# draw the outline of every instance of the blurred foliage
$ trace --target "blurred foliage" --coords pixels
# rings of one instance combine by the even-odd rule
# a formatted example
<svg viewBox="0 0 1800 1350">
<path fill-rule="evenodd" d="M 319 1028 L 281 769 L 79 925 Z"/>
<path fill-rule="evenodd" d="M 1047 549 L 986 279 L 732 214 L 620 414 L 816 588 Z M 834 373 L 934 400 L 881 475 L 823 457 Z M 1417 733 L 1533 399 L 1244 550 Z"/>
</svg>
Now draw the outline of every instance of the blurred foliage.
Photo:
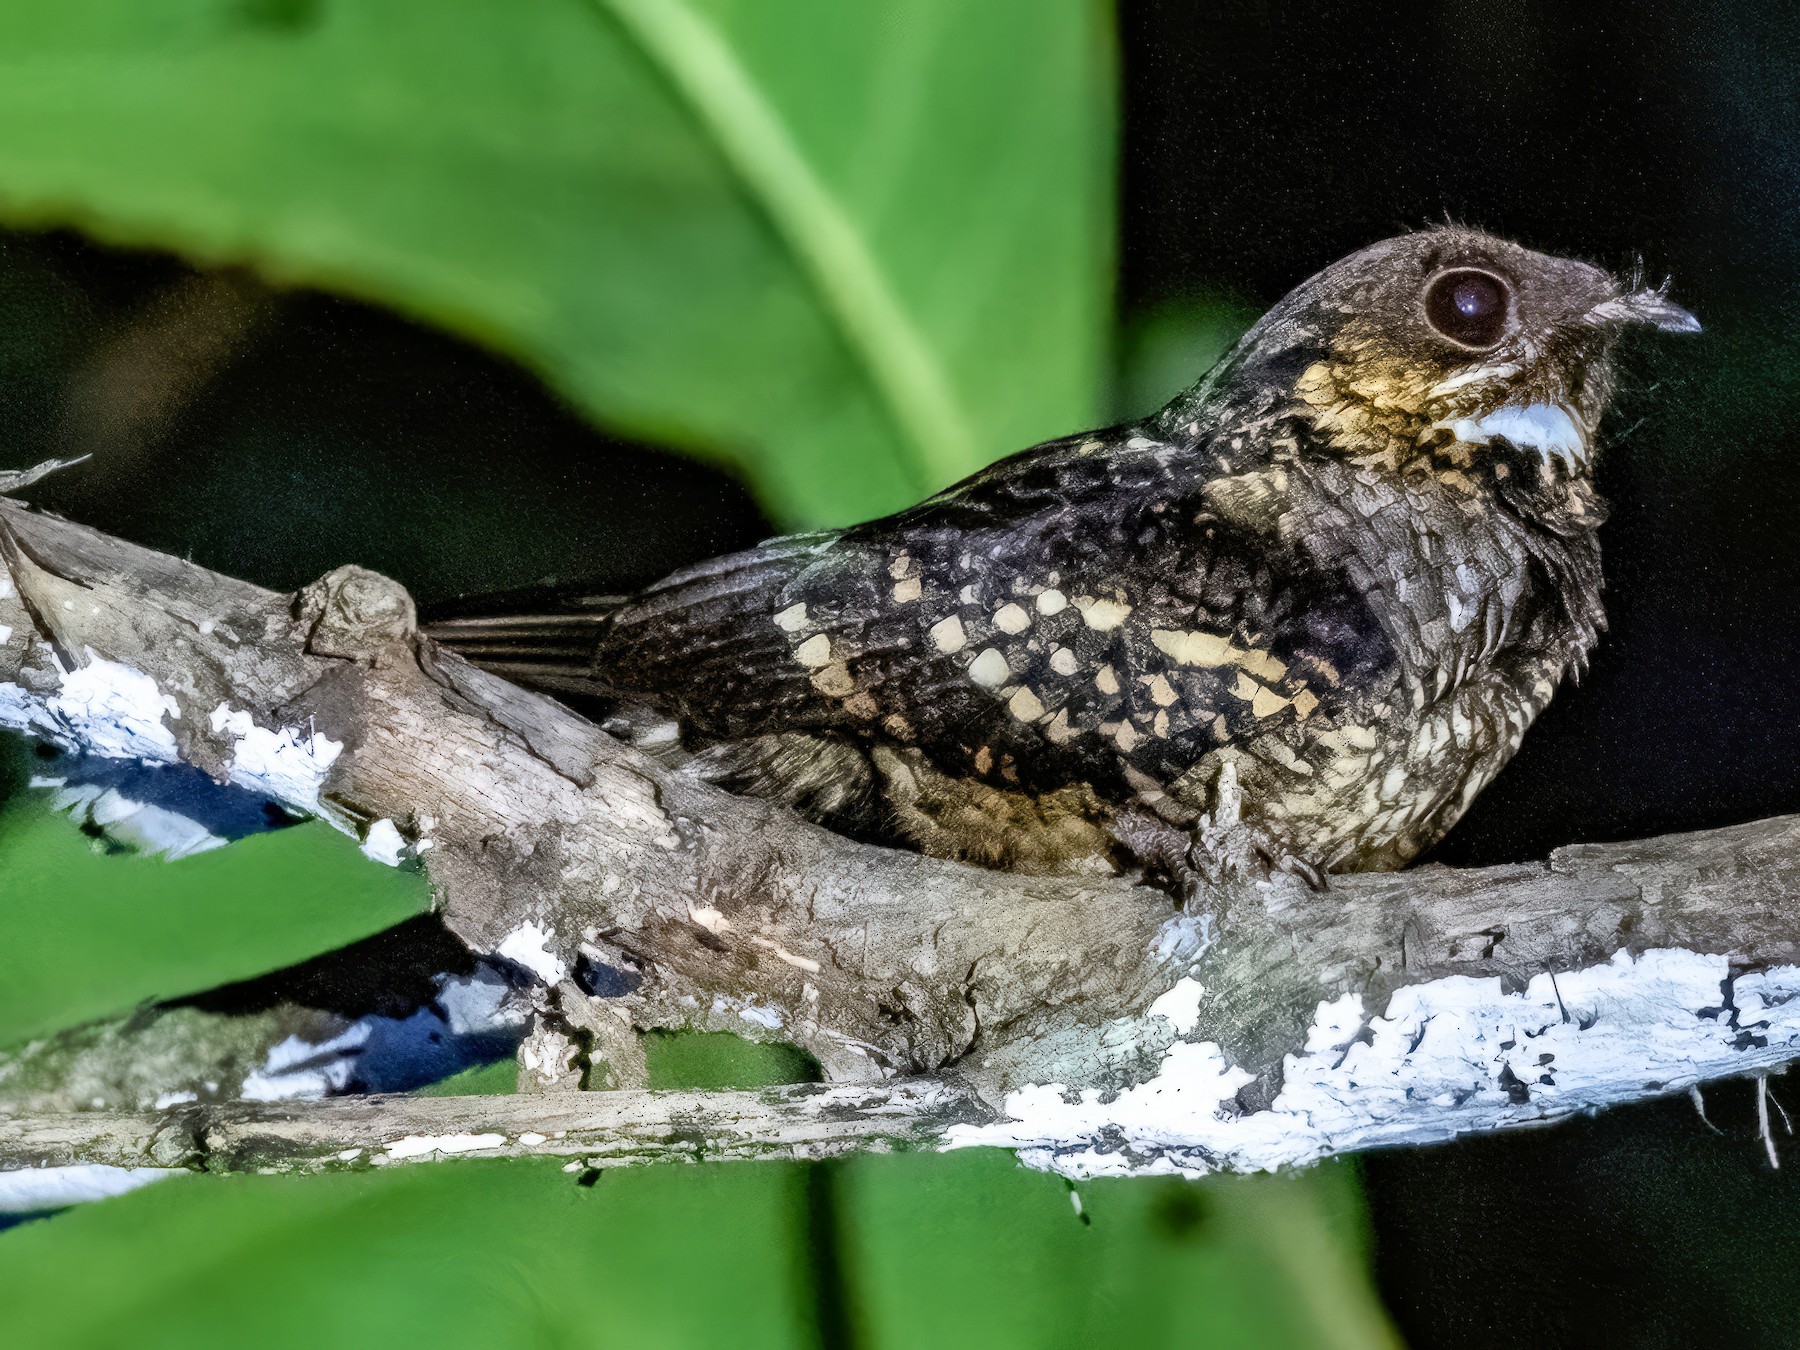
<svg viewBox="0 0 1800 1350">
<path fill-rule="evenodd" d="M 369 864 L 354 841 L 317 822 L 255 837 L 175 863 L 107 850 L 47 807 L 40 794 L 29 794 L 0 811 L 0 1046 L 130 1009 L 145 1000 L 173 998 L 276 969 L 379 931 L 429 907 L 428 885 L 418 874 Z"/>
<path fill-rule="evenodd" d="M 416 1096 L 511 1095 L 516 1089 L 518 1070 L 517 1061 L 509 1059 L 467 1069 L 418 1090 Z"/>
<path fill-rule="evenodd" d="M 38 1347 L 248 1345 L 263 1347 L 657 1347 L 856 1345 L 1024 1347 L 1275 1345 L 1294 1349 L 1392 1346 L 1358 1271 L 1355 1180 L 1348 1166 L 1199 1185 L 1177 1181 L 1068 1183 L 1021 1170 L 1003 1153 L 972 1151 L 942 1156 L 865 1157 L 831 1165 L 842 1231 L 822 1234 L 800 1165 L 704 1164 L 570 1175 L 554 1164 L 461 1162 L 305 1178 L 179 1178 L 0 1237 L 0 1297 L 13 1343 Z M 795 1233 L 839 1238 L 844 1263 L 841 1326 L 821 1337 L 816 1265 Z"/>
<path fill-rule="evenodd" d="M 643 1038 L 650 1087 L 724 1090 L 821 1081 L 821 1072 L 812 1057 L 795 1047 L 783 1043 L 755 1042 L 727 1033 L 702 1033 L 655 1031 Z"/>
<path fill-rule="evenodd" d="M 1241 297 L 1199 292 L 1179 301 L 1164 303 L 1131 316 L 1121 333 L 1114 415 L 1120 421 L 1146 416 L 1192 385 L 1259 316 L 1260 310 Z"/>
<path fill-rule="evenodd" d="M 368 296 L 516 355 L 606 426 L 739 462 L 779 517 L 836 524 L 899 507 L 1021 444 L 1093 422 L 1103 369 L 1110 270 L 1111 42 L 1103 7 L 1088 0 L 913 0 L 897 5 L 721 0 L 469 0 L 453 13 L 407 3 L 76 0 L 0 9 L 0 215 L 15 224 L 77 224 L 106 241 L 174 248 L 199 261 L 250 264 L 272 279 Z"/>
</svg>

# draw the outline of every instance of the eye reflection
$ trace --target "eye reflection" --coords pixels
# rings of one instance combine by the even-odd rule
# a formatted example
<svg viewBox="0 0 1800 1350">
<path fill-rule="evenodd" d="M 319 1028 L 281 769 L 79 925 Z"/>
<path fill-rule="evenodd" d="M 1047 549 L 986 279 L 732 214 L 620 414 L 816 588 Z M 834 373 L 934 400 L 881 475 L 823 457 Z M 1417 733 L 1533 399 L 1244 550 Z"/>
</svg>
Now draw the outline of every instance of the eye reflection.
<svg viewBox="0 0 1800 1350">
<path fill-rule="evenodd" d="M 1443 336 L 1460 345 L 1476 348 L 1488 348 L 1499 342 L 1506 332 L 1509 315 L 1509 289 L 1503 280 L 1488 272 L 1465 268 L 1444 272 L 1431 280 L 1425 292 L 1425 314 L 1432 327 Z"/>
</svg>

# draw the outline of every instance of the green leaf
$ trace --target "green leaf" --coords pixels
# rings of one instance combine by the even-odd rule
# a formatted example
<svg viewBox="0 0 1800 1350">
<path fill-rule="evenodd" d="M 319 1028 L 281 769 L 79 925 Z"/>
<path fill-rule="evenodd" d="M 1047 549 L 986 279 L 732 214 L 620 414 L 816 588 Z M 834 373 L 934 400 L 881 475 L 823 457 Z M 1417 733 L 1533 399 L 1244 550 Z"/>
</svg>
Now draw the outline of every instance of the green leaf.
<svg viewBox="0 0 1800 1350">
<path fill-rule="evenodd" d="M 507 1059 L 469 1068 L 417 1090 L 416 1095 L 425 1096 L 511 1095 L 517 1091 L 518 1066 L 515 1060 Z"/>
<path fill-rule="evenodd" d="M 1340 1163 L 1296 1175 L 1187 1183 L 1172 1179 L 1069 1183 L 1019 1168 L 1008 1155 L 983 1149 L 944 1155 L 861 1157 L 808 1174 L 794 1165 L 731 1163 L 604 1172 L 588 1187 L 553 1164 L 452 1162 L 380 1172 L 292 1178 L 186 1177 L 0 1234 L 0 1300 L 11 1342 L 32 1347 L 414 1345 L 436 1347 L 784 1346 L 829 1343 L 818 1314 L 835 1305 L 849 1322 L 848 1342 L 869 1347 L 1272 1346 L 1357 1350 L 1398 1345 L 1368 1286 L 1354 1170 Z M 804 1269 L 836 1224 L 836 1289 Z"/>
<path fill-rule="evenodd" d="M 160 1182 L 134 1194 L 0 1233 L 0 1293 L 8 1344 L 23 1347 L 170 1347 L 423 1347 L 539 1350 L 543 1347 L 788 1347 L 808 1345 L 806 1281 L 783 1237 L 803 1227 L 797 1167 L 730 1165 L 642 1169 L 582 1185 L 555 1164 L 469 1162 L 316 1177 L 190 1177 Z"/>
<path fill-rule="evenodd" d="M 178 862 L 97 851 L 93 843 L 35 794 L 14 798 L 0 813 L 0 1045 L 130 1009 L 145 1000 L 175 997 L 267 972 L 373 934 L 429 908 L 428 884 L 417 874 L 379 866 L 362 857 L 355 842 L 318 822 L 257 836 Z"/>
<path fill-rule="evenodd" d="M 944 1156 L 861 1156 L 846 1161 L 837 1186 L 840 1236 L 862 1343 L 874 1348 L 940 1345 L 1027 1346 L 1280 1346 L 1303 1350 L 1368 1350 L 1398 1346 L 1370 1284 L 1361 1247 L 1362 1213 L 1355 1168 L 1337 1163 L 1279 1176 L 1094 1180 L 1075 1184 L 1020 1169 L 1009 1154 L 975 1149 Z"/>
<path fill-rule="evenodd" d="M 0 8 L 0 219 L 19 224 L 76 224 L 109 241 L 174 248 L 204 262 L 245 262 L 282 281 L 324 286 L 381 301 L 515 354 L 608 427 L 735 460 L 788 520 L 836 523 L 895 508 L 1016 447 L 1096 421 L 1105 358 L 1111 225 L 1111 42 L 1106 8 L 1092 0 L 885 0 L 473 0 L 451 7 L 322 0 L 73 0 Z"/>
<path fill-rule="evenodd" d="M 725 1090 L 821 1081 L 818 1063 L 805 1052 L 787 1043 L 751 1041 L 729 1033 L 705 1033 L 660 1031 L 649 1032 L 643 1039 L 649 1088 L 658 1089 Z"/>
</svg>

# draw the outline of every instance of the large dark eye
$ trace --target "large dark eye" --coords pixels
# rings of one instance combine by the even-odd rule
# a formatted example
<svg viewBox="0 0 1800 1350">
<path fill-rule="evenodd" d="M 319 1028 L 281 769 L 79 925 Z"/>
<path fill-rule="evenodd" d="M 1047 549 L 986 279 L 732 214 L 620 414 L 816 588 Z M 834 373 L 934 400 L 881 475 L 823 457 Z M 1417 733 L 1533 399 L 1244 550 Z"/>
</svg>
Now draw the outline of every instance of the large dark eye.
<svg viewBox="0 0 1800 1350">
<path fill-rule="evenodd" d="M 1433 328 L 1450 340 L 1468 347 L 1485 348 L 1495 345 L 1506 332 L 1509 306 L 1508 288 L 1501 279 L 1487 272 L 1470 269 L 1457 269 L 1440 274 L 1429 283 L 1425 296 L 1426 315 Z"/>
</svg>

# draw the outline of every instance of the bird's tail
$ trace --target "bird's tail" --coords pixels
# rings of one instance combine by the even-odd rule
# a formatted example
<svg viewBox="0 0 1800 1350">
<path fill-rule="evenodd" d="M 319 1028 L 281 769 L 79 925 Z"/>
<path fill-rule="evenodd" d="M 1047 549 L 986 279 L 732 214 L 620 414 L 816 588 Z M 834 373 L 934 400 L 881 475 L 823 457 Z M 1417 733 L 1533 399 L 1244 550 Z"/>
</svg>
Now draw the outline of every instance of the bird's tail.
<svg viewBox="0 0 1800 1350">
<path fill-rule="evenodd" d="M 613 614 L 629 599 L 625 596 L 548 596 L 540 592 L 527 595 L 488 596 L 461 603 L 455 609 L 424 624 L 424 634 L 487 670 L 524 685 L 565 693 L 602 696 L 610 692 L 597 676 L 595 656 Z"/>
</svg>

